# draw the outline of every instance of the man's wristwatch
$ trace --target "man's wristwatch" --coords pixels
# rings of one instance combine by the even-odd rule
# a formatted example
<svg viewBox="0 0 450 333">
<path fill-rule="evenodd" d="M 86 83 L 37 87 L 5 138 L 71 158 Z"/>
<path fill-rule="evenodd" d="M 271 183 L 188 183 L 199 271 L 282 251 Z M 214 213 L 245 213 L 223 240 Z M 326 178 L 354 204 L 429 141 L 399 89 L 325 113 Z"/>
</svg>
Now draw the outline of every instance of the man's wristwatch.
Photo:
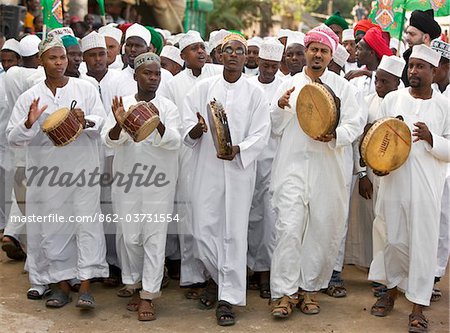
<svg viewBox="0 0 450 333">
<path fill-rule="evenodd" d="M 367 176 L 367 172 L 365 171 L 361 171 L 359 172 L 358 173 L 358 178 L 361 179 Z"/>
</svg>

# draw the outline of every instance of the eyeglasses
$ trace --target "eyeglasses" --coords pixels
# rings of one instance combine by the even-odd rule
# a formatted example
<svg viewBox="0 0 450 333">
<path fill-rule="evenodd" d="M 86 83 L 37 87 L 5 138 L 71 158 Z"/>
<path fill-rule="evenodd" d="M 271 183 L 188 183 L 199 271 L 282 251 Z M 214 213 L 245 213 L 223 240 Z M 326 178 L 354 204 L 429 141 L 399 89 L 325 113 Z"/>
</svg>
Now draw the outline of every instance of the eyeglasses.
<svg viewBox="0 0 450 333">
<path fill-rule="evenodd" d="M 245 54 L 245 50 L 243 48 L 239 47 L 235 49 L 234 50 L 231 46 L 227 46 L 227 47 L 223 49 L 223 53 L 229 54 L 229 55 L 233 54 L 233 52 L 237 55 L 241 55 Z"/>
</svg>

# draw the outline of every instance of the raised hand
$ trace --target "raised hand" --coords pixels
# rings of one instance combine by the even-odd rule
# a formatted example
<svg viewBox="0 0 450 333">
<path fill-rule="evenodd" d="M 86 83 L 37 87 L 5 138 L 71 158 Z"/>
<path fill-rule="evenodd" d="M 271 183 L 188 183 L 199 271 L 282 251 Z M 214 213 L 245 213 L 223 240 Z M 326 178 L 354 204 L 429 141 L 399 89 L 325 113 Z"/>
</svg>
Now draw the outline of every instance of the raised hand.
<svg viewBox="0 0 450 333">
<path fill-rule="evenodd" d="M 47 109 L 48 105 L 45 105 L 41 108 L 39 108 L 39 104 L 40 98 L 38 98 L 33 100 L 30 106 L 30 107 L 27 119 L 25 123 L 26 129 L 30 129 L 32 126 L 46 109 Z"/>
<path fill-rule="evenodd" d="M 123 116 L 125 112 L 124 108 L 123 103 L 122 97 L 118 98 L 120 97 L 115 96 L 113 99 L 111 109 L 112 107 L 113 114 L 117 123 L 120 124 L 122 121 Z"/>
<path fill-rule="evenodd" d="M 278 101 L 278 106 L 281 108 L 285 108 L 286 106 L 290 108 L 291 108 L 289 101 L 291 93 L 295 90 L 295 87 L 292 87 L 292 88 L 286 91 L 283 95 Z"/>
<path fill-rule="evenodd" d="M 427 142 L 432 146 L 433 146 L 433 140 L 432 135 L 428 128 L 426 124 L 422 122 L 418 122 L 414 124 L 414 126 L 418 127 L 414 129 L 412 135 L 416 137 L 413 142 L 418 142 L 419 140 L 423 140 Z"/>
</svg>

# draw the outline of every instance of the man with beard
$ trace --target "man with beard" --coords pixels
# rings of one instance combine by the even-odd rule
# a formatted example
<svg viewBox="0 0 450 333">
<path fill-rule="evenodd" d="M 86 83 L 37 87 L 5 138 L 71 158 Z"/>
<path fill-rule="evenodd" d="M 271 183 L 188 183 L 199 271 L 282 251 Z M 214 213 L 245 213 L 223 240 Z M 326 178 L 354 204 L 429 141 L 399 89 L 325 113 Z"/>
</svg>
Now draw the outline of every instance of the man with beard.
<svg viewBox="0 0 450 333">
<path fill-rule="evenodd" d="M 83 309 L 91 309 L 95 307 L 95 302 L 90 292 L 90 278 L 107 277 L 108 267 L 105 260 L 105 243 L 103 235 L 102 225 L 97 217 L 100 210 L 100 186 L 90 184 L 55 187 L 49 178 L 41 179 L 29 176 L 33 169 L 53 168 L 60 177 L 60 173 L 74 175 L 94 173 L 99 167 L 98 145 L 97 141 L 106 116 L 97 91 L 92 85 L 84 81 L 64 75 L 68 62 L 65 48 L 58 36 L 44 41 L 39 46 L 39 55 L 46 73 L 45 81 L 39 83 L 20 96 L 15 105 L 6 132 L 10 146 L 26 146 L 26 163 L 28 175 L 26 216 L 39 216 L 44 218 L 43 223 L 36 223 L 31 220 L 27 225 L 27 261 L 26 266 L 31 284 L 43 286 L 53 283 L 58 284 L 58 288 L 46 302 L 47 307 L 58 308 L 62 307 L 71 301 L 69 280 L 76 278 L 81 281 L 77 306 Z M 84 129 L 77 139 L 70 144 L 63 147 L 55 147 L 48 137 L 41 129 L 44 119 L 63 107 L 70 108 L 75 100 L 77 106 L 72 111 Z M 64 218 L 63 223 L 52 223 L 44 220 L 51 214 L 57 214 Z M 85 216 L 90 220 L 86 224 Z"/>
<path fill-rule="evenodd" d="M 287 79 L 302 71 L 305 64 L 305 54 L 304 39 L 304 35 L 302 32 L 294 31 L 290 32 L 286 42 L 285 59 L 286 65 L 290 75 L 285 77 Z"/>
<path fill-rule="evenodd" d="M 246 302 L 247 249 L 248 221 L 256 175 L 256 159 L 267 145 L 270 129 L 270 122 L 267 104 L 263 91 L 245 78 L 242 72 L 245 62 L 247 47 L 246 40 L 239 34 L 231 34 L 223 39 L 222 50 L 223 74 L 200 81 L 188 94 L 184 102 L 183 116 L 184 130 L 184 143 L 193 149 L 191 166 L 193 174 L 190 190 L 192 206 L 193 234 L 197 251 L 197 257 L 203 266 L 203 282 L 210 278 L 206 288 L 199 301 L 199 306 L 203 309 L 212 309 L 217 301 L 216 318 L 219 326 L 235 325 L 235 314 L 232 309 L 233 305 L 245 306 Z M 212 134 L 206 133 L 207 105 L 215 100 L 223 105 L 227 115 L 231 138 L 233 143 L 232 152 L 228 155 L 218 154 L 214 146 Z"/>
<path fill-rule="evenodd" d="M 405 297 L 414 304 L 409 319 L 409 332 L 428 332 L 428 322 L 422 311 L 424 306 L 429 306 L 433 288 L 437 259 L 441 202 L 447 165 L 450 161 L 450 119 L 448 111 L 448 101 L 440 94 L 434 91 L 431 86 L 441 55 L 426 45 L 414 45 L 408 64 L 408 76 L 411 87 L 388 94 L 383 100 L 378 117 L 384 117 L 401 115 L 411 131 L 414 139 L 408 159 L 400 168 L 383 177 L 380 181 L 376 211 L 376 219 L 381 219 L 386 224 L 386 244 L 384 248 L 384 255 L 373 261 L 370 268 L 369 279 L 380 282 L 384 282 L 389 290 L 372 306 L 371 315 L 383 317 L 392 311 L 397 294 L 397 285 L 405 291 Z"/>
<path fill-rule="evenodd" d="M 441 29 L 438 23 L 434 19 L 434 13 L 433 8 L 425 11 L 418 10 L 412 11 L 410 19 L 410 25 L 406 29 L 406 41 L 409 48 L 403 53 L 403 57 L 407 64 L 412 51 L 413 46 L 423 44 L 430 46 L 431 41 L 439 37 L 441 33 Z M 408 71 L 406 66 L 402 76 L 402 80 L 405 86 L 409 86 L 408 77 Z"/>
<path fill-rule="evenodd" d="M 248 40 L 248 52 L 246 60 L 246 63 L 244 67 L 244 73 L 249 77 L 258 75 L 258 66 L 257 61 L 260 48 L 262 40 L 260 37 L 254 37 Z"/>
<path fill-rule="evenodd" d="M 300 302 L 300 310 L 306 314 L 316 314 L 320 312 L 319 304 L 315 299 L 314 293 L 323 288 L 327 288 L 341 243 L 348 212 L 349 198 L 348 182 L 351 177 L 351 169 L 347 167 L 352 163 L 351 144 L 362 132 L 355 90 L 346 80 L 328 71 L 327 67 L 340 40 L 328 26 L 322 25 L 307 33 L 305 37 L 306 53 L 306 65 L 305 70 L 282 83 L 273 100 L 271 107 L 272 130 L 275 134 L 282 135 L 273 167 L 271 188 L 274 192 L 272 202 L 277 215 L 276 227 L 277 241 L 272 260 L 271 279 L 272 317 L 285 318 L 289 316 L 294 305 Z M 295 112 L 298 94 L 304 86 L 318 80 L 327 84 L 341 101 L 341 112 L 339 124 L 333 133 L 311 138 L 300 128 Z"/>
</svg>

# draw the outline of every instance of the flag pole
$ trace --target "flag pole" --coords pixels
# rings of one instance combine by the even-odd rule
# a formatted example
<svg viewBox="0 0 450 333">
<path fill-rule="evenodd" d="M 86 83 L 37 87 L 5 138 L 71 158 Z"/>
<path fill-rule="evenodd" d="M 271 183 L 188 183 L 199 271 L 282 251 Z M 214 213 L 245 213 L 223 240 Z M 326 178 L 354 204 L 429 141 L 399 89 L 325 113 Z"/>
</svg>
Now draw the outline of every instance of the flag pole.
<svg viewBox="0 0 450 333">
<path fill-rule="evenodd" d="M 406 4 L 407 0 L 404 0 L 403 5 L 402 15 L 401 26 L 398 38 L 399 40 L 397 51 L 397 56 L 400 57 L 400 47 L 402 42 L 403 30 L 404 25 L 405 21 L 406 13 Z"/>
</svg>

